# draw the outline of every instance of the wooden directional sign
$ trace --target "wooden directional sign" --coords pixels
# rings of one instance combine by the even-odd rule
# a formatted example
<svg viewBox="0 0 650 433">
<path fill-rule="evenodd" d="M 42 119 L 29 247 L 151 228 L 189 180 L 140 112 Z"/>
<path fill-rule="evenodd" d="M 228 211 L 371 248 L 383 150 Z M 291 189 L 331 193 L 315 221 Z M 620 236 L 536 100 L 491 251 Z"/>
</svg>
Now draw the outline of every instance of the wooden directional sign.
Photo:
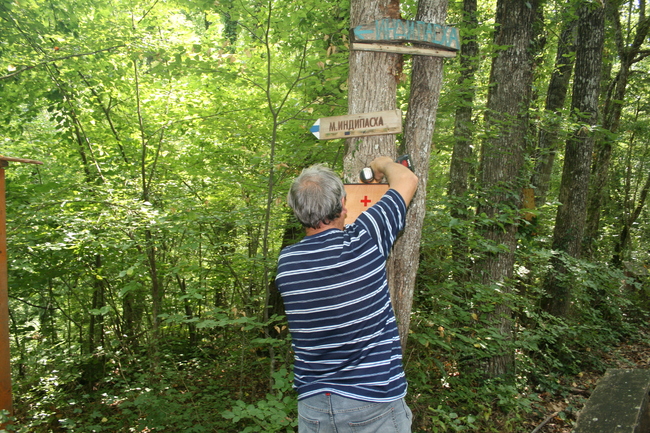
<svg viewBox="0 0 650 433">
<path fill-rule="evenodd" d="M 432 23 L 385 18 L 378 20 L 371 24 L 360 25 L 353 29 L 353 49 L 377 51 L 388 51 L 406 53 L 451 57 L 455 56 L 456 51 L 460 50 L 460 36 L 457 28 Z M 379 49 L 376 42 L 388 42 L 397 43 L 408 42 L 429 45 L 440 49 L 427 51 L 426 49 L 417 47 L 410 47 L 399 44 L 395 45 L 382 45 Z"/>
<path fill-rule="evenodd" d="M 369 184 L 345 184 L 344 186 L 346 193 L 346 203 L 347 215 L 345 220 L 345 224 L 352 224 L 362 212 L 366 210 L 380 200 L 383 195 L 388 191 L 389 187 L 388 183 L 371 183 Z"/>
<path fill-rule="evenodd" d="M 402 132 L 402 115 L 400 110 L 390 110 L 387 111 L 359 114 L 321 118 L 316 121 L 310 130 L 318 139 L 333 139 L 388 134 L 396 134 Z"/>
</svg>

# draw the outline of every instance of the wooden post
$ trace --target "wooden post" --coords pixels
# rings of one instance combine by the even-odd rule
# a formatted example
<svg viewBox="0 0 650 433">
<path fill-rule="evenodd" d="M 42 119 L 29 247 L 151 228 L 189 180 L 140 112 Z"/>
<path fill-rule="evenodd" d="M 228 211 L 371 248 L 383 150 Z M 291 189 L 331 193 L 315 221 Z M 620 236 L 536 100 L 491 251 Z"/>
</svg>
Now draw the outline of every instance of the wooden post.
<svg viewBox="0 0 650 433">
<path fill-rule="evenodd" d="M 9 322 L 8 297 L 8 278 L 7 255 L 6 228 L 5 174 L 5 169 L 8 165 L 8 161 L 38 164 L 42 164 L 42 162 L 38 161 L 0 156 L 0 410 L 6 410 L 13 415 L 10 357 Z"/>
<path fill-rule="evenodd" d="M 0 160 L 0 408 L 8 411 L 13 415 L 9 343 L 8 297 L 8 285 L 6 243 L 6 216 L 5 193 L 5 167 L 8 166 L 8 162 L 4 160 Z"/>
</svg>

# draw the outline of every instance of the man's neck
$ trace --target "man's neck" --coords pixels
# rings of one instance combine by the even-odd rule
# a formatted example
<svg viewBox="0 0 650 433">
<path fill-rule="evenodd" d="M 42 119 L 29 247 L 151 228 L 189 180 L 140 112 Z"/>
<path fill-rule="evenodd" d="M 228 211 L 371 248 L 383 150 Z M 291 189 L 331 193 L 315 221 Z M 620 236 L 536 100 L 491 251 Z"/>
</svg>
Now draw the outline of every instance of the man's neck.
<svg viewBox="0 0 650 433">
<path fill-rule="evenodd" d="M 306 229 L 306 235 L 311 236 L 332 229 L 344 230 L 344 219 L 340 217 L 328 224 L 321 223 L 318 228 L 314 228 L 308 227 Z"/>
</svg>

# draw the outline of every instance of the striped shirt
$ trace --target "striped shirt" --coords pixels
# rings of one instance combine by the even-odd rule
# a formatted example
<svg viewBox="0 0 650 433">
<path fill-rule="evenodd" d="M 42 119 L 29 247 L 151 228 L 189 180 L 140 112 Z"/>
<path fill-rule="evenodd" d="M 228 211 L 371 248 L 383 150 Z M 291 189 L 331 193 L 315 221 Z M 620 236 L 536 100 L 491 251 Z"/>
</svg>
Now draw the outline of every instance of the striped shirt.
<svg viewBox="0 0 650 433">
<path fill-rule="evenodd" d="M 375 402 L 389 402 L 405 396 L 407 385 L 403 371 L 400 341 L 387 283 L 385 266 L 386 260 L 399 231 L 404 227 L 406 207 L 401 195 L 394 190 L 389 190 L 380 201 L 360 215 L 354 223 L 346 226 L 344 231 L 333 229 L 307 236 L 298 243 L 283 249 L 279 257 L 276 281 L 284 301 L 295 356 L 294 371 L 294 384 L 300 399 L 319 393 L 329 392 L 353 399 Z"/>
</svg>

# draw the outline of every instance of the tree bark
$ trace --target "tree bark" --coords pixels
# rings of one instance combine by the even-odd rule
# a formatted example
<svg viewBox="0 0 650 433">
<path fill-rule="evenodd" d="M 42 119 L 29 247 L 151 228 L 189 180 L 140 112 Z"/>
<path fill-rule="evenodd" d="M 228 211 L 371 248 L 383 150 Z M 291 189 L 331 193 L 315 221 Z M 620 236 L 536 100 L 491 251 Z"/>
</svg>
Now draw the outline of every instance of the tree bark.
<svg viewBox="0 0 650 433">
<path fill-rule="evenodd" d="M 103 315 L 93 315 L 95 314 L 89 316 L 88 339 L 88 354 L 93 355 L 98 346 L 104 346 L 104 330 Z M 99 278 L 96 278 L 93 284 L 94 289 L 92 297 L 92 309 L 102 309 L 105 305 L 105 285 L 103 280 Z M 100 254 L 95 254 L 95 267 L 94 271 L 99 275 L 101 271 L 102 263 L 102 258 Z"/>
<path fill-rule="evenodd" d="M 406 152 L 410 155 L 414 169 L 419 179 L 417 192 L 412 201 L 407 216 L 406 229 L 396 242 L 389 260 L 389 284 L 393 306 L 398 322 L 398 327 L 403 350 L 406 348 L 416 276 L 419 265 L 420 243 L 422 228 L 426 211 L 426 190 L 428 181 L 429 163 L 443 73 L 443 59 L 439 57 L 425 56 L 414 56 L 409 105 L 404 131 L 404 144 Z M 443 0 L 419 0 L 416 21 L 444 24 L 447 11 L 447 2 Z"/>
<path fill-rule="evenodd" d="M 585 223 L 590 165 L 595 138 L 592 126 L 596 125 L 598 118 L 598 105 L 604 41 L 604 8 L 592 3 L 584 2 L 579 11 L 578 34 L 574 83 L 573 89 L 572 112 L 579 126 L 566 143 L 565 158 L 559 200 L 561 204 L 558 209 L 553 237 L 552 250 L 564 252 L 573 258 L 579 258 Z M 552 267 L 545 282 L 547 296 L 542 303 L 542 307 L 548 312 L 557 316 L 566 316 L 570 305 L 571 294 L 570 285 L 561 277 L 568 273 L 563 260 L 556 254 L 551 260 Z"/>
<path fill-rule="evenodd" d="M 594 158 L 593 165 L 591 169 L 592 177 L 590 188 L 587 218 L 583 248 L 587 255 L 592 256 L 595 248 L 595 242 L 598 237 L 600 225 L 600 212 L 606 198 L 610 164 L 613 147 L 613 142 L 612 138 L 618 130 L 625 97 L 627 92 L 627 85 L 632 65 L 646 56 L 638 57 L 641 47 L 647 37 L 650 27 L 650 19 L 645 16 L 645 1 L 640 1 L 638 23 L 635 27 L 636 32 L 630 44 L 627 44 L 623 33 L 619 12 L 616 8 L 618 3 L 609 4 L 608 13 L 614 25 L 617 52 L 620 63 L 620 68 L 614 79 L 609 85 L 603 111 L 603 129 L 610 132 L 595 144 Z"/>
<path fill-rule="evenodd" d="M 624 217 L 624 224 L 619 235 L 614 244 L 614 251 L 612 259 L 612 265 L 619 268 L 623 268 L 623 257 L 628 244 L 632 227 L 639 217 L 643 209 L 650 191 L 650 173 L 649 173 L 640 192 L 633 210 L 626 219 Z"/>
<path fill-rule="evenodd" d="M 348 102 L 348 114 L 354 114 L 397 109 L 396 93 L 397 85 L 402 73 L 402 55 L 398 54 L 352 50 L 349 57 Z M 382 135 L 350 139 L 346 140 L 346 150 L 344 158 L 344 183 L 359 183 L 359 173 L 362 168 L 368 166 L 371 161 L 379 155 L 396 157 L 395 134 Z M 351 27 L 366 24 L 385 17 L 399 18 L 399 2 L 392 0 L 352 0 L 351 5 Z"/>
<path fill-rule="evenodd" d="M 450 168 L 450 178 L 448 193 L 451 203 L 450 213 L 452 217 L 461 220 L 466 220 L 470 210 L 464 199 L 467 193 L 470 174 L 475 164 L 473 150 L 473 137 L 474 133 L 472 119 L 475 94 L 475 77 L 478 67 L 479 46 L 474 31 L 478 26 L 477 9 L 477 0 L 463 0 L 463 23 L 461 27 L 461 41 L 460 60 L 461 72 L 458 81 L 460 92 L 458 107 L 455 114 L 454 137 L 454 144 Z M 452 227 L 453 246 L 452 250 L 453 260 L 456 265 L 454 275 L 456 281 L 465 281 L 469 274 L 468 253 L 463 230 L 456 230 Z M 464 28 L 467 32 L 467 36 L 463 33 Z"/>
<path fill-rule="evenodd" d="M 495 294 L 500 292 L 505 296 L 489 317 L 505 340 L 510 340 L 512 332 L 511 311 L 506 302 L 507 296 L 512 290 L 508 281 L 513 273 L 517 226 L 516 220 L 519 210 L 524 158 L 533 73 L 532 43 L 534 39 L 539 1 L 524 2 L 515 0 L 499 0 L 497 5 L 495 45 L 508 47 L 500 51 L 493 61 L 490 78 L 486 118 L 486 137 L 482 145 L 481 163 L 479 168 L 480 202 L 477 212 L 485 222 L 478 228 L 487 242 L 493 245 L 493 249 L 478 257 L 473 270 L 472 278 L 482 285 L 496 287 Z M 506 352 L 489 359 L 486 373 L 492 377 L 513 372 L 514 354 L 507 349 Z"/>
<path fill-rule="evenodd" d="M 535 160 L 535 168 L 531 182 L 535 190 L 535 202 L 542 204 L 546 202 L 552 172 L 559 141 L 559 125 L 561 118 L 560 111 L 564 106 L 573 68 L 573 62 L 570 55 L 575 51 L 576 21 L 572 16 L 566 18 L 558 43 L 554 70 L 550 80 L 545 103 L 545 109 L 548 120 L 543 122 L 538 135 L 537 154 Z"/>
<path fill-rule="evenodd" d="M 348 98 L 348 114 L 354 114 L 397 109 L 396 93 L 397 85 L 402 73 L 402 54 L 351 50 L 349 58 Z M 369 165 L 372 160 L 378 156 L 383 155 L 396 158 L 396 134 L 381 135 L 347 139 L 344 160 L 344 183 L 359 183 L 359 170 Z M 380 18 L 399 18 L 399 0 L 352 0 L 351 5 L 351 14 L 350 23 L 353 28 L 359 25 L 371 23 Z M 394 280 L 392 265 L 387 270 L 389 283 Z M 397 316 L 400 333 L 404 318 Z M 395 306 L 396 300 L 392 299 Z M 396 255 L 394 250 L 392 256 Z"/>
</svg>

